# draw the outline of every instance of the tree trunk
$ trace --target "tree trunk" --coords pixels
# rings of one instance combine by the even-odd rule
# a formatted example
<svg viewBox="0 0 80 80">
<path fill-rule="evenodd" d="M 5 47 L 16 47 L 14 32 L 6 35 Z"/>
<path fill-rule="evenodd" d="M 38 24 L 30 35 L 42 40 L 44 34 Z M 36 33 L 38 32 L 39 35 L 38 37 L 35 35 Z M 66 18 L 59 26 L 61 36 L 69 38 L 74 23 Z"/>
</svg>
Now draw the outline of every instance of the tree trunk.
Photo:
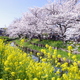
<svg viewBox="0 0 80 80">
<path fill-rule="evenodd" d="M 38 37 L 41 42 L 42 40 L 41 35 L 39 33 Z"/>
</svg>

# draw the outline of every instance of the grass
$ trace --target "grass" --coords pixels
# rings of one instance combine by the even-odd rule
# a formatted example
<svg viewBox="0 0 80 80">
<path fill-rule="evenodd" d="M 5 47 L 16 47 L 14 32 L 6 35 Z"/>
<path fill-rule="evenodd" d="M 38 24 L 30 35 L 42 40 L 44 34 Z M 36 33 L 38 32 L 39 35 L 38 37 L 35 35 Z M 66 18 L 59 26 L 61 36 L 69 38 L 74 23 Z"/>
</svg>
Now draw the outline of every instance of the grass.
<svg viewBox="0 0 80 80">
<path fill-rule="evenodd" d="M 9 37 L 5 36 L 0 36 L 0 39 L 9 39 Z"/>
<path fill-rule="evenodd" d="M 66 57 L 67 59 L 68 55 L 68 52 L 62 51 L 63 50 L 58 50 L 58 52 L 56 52 L 62 56 L 62 57 Z"/>
<path fill-rule="evenodd" d="M 39 47 L 35 45 L 31 44 L 30 43 L 30 42 L 35 43 L 37 43 L 45 45 L 47 44 L 53 47 L 55 47 L 67 49 L 67 45 L 66 43 L 64 47 L 63 44 L 63 42 L 62 41 L 58 41 L 46 40 L 39 41 L 38 39 L 32 39 L 32 40 L 24 43 L 23 46 L 33 49 L 40 51 L 42 50 L 40 49 L 45 49 L 48 53 L 48 49 L 46 48 Z M 68 57 L 68 52 L 58 49 L 58 54 L 59 54 L 63 57 L 65 57 L 69 59 L 72 59 Z M 77 56 L 76 54 L 77 59 L 80 60 L 80 54 L 78 54 Z M 17 43 L 20 44 L 20 40 L 16 40 Z M 74 55 L 73 53 L 72 55 Z"/>
<path fill-rule="evenodd" d="M 30 42 L 35 43 L 37 43 L 45 45 L 47 44 L 54 47 L 62 48 L 66 48 L 66 44 L 65 44 L 61 41 L 57 41 L 49 40 L 45 40 L 39 41 L 38 39 L 34 39 Z"/>
<path fill-rule="evenodd" d="M 35 45 L 30 44 L 29 42 L 26 42 L 22 44 L 22 46 L 27 47 L 33 49 L 40 51 L 41 49 L 45 49 L 46 48 L 39 47 Z M 16 43 L 20 45 L 20 40 L 15 40 Z"/>
<path fill-rule="evenodd" d="M 46 45 L 47 44 L 53 47 L 64 48 L 62 49 L 67 49 L 67 44 L 63 44 L 63 42 L 61 41 L 57 41 L 49 40 L 45 40 L 39 41 L 39 39 L 33 39 L 30 41 L 24 42 L 23 46 L 26 47 L 39 51 L 41 51 L 41 49 L 45 49 L 48 53 L 48 49 L 46 48 L 39 47 L 35 45 L 31 44 L 30 43 L 30 42 L 35 43 Z M 69 58 L 68 57 L 68 52 L 60 50 L 59 48 L 58 50 L 58 54 L 59 54 L 63 57 Z M 18 39 L 16 40 L 12 40 L 14 41 L 18 44 L 21 45 L 20 42 L 20 40 Z M 77 54 L 76 56 L 79 61 L 80 59 L 80 54 Z M 0 38 L 4 38 L 8 39 L 10 38 L 3 36 L 5 37 L 1 36 L 0 37 Z M 79 52 L 80 50 L 80 46 L 78 50 Z M 26 38 L 25 40 L 27 40 Z M 70 57 L 69 59 L 71 59 Z M 10 42 L 11 42 L 11 41 L 10 40 Z"/>
<path fill-rule="evenodd" d="M 80 46 L 78 49 L 79 53 L 80 51 Z"/>
</svg>

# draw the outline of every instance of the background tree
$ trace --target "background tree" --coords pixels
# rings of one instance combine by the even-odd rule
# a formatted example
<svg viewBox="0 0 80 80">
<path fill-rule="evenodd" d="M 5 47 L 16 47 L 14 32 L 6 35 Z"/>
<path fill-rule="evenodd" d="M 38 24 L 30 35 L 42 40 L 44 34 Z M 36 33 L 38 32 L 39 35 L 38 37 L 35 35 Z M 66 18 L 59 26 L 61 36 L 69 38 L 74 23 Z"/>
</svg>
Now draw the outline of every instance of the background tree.
<svg viewBox="0 0 80 80">
<path fill-rule="evenodd" d="M 63 40 L 66 38 L 68 39 L 71 37 L 66 33 L 70 33 L 67 31 L 71 31 L 68 29 L 72 29 L 75 28 L 76 30 L 76 26 L 75 26 L 76 24 L 78 28 L 77 28 L 78 30 L 76 31 L 79 31 L 80 19 L 80 3 L 78 1 L 80 0 L 58 0 L 58 2 L 54 2 L 47 4 L 46 5 L 42 7 L 38 7 L 30 8 L 28 13 L 27 11 L 24 15 L 23 13 L 23 16 L 20 18 L 22 19 L 18 19 L 14 21 L 13 22 L 8 29 L 7 32 L 11 38 L 12 37 L 14 36 L 17 37 L 26 36 L 26 35 L 30 37 L 28 38 L 33 38 L 31 37 L 35 36 L 39 37 L 40 41 L 43 36 L 43 34 L 48 34 L 48 35 L 52 33 L 57 33 L 61 36 Z M 73 35 L 71 32 L 70 35 Z M 66 37 L 64 38 L 64 36 L 68 36 Z M 77 36 L 79 35 L 78 33 Z"/>
</svg>

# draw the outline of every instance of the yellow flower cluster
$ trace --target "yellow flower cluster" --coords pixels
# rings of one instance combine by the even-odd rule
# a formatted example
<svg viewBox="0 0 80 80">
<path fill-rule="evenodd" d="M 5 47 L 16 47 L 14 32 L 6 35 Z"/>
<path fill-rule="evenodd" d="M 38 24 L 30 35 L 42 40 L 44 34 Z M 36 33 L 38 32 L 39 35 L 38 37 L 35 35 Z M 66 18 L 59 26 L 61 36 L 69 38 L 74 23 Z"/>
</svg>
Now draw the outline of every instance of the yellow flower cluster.
<svg viewBox="0 0 80 80">
<path fill-rule="evenodd" d="M 54 49 L 54 51 L 52 49 L 51 46 L 45 47 L 49 49 L 49 51 L 45 50 L 45 49 L 42 49 L 41 52 L 43 52 L 45 57 L 44 58 L 42 58 L 42 62 L 47 62 L 48 63 L 49 62 L 52 65 L 53 64 L 54 65 L 55 64 L 55 67 L 58 67 L 61 68 L 61 70 L 60 69 L 57 69 L 57 70 L 54 75 L 56 75 L 57 76 L 57 78 L 56 77 L 52 77 L 51 80 L 79 80 L 80 78 L 79 75 L 80 75 L 80 68 L 78 66 L 80 65 L 80 61 L 78 61 L 76 55 L 72 55 L 71 50 L 72 50 L 72 46 L 68 46 L 68 51 L 70 52 L 68 53 L 69 59 L 71 58 L 71 60 L 73 60 L 73 63 L 71 64 L 71 63 L 67 62 L 67 59 L 65 57 L 62 58 L 62 56 L 60 54 L 57 54 L 57 49 Z M 64 63 L 60 63 L 60 62 L 58 62 L 58 60 L 59 58 L 62 58 L 62 60 L 64 61 Z M 53 54 L 49 52 L 53 52 Z M 51 49 L 52 51 L 50 51 Z M 62 76 L 60 76 L 61 74 Z M 55 69 L 54 69 L 55 72 Z M 47 52 L 45 53 L 45 52 Z M 46 58 L 45 58 L 46 57 Z M 76 75 L 76 76 L 75 75 Z"/>
<path fill-rule="evenodd" d="M 43 62 L 39 63 L 41 62 L 36 62 L 32 59 L 31 55 L 30 57 L 27 53 L 25 53 L 16 47 L 15 48 L 11 46 L 8 44 L 4 46 L 3 42 L 1 43 L 0 43 L 2 46 L 1 47 L 3 51 L 3 52 L 0 51 L 2 54 L 0 54 L 1 58 L 0 61 L 0 65 L 4 65 L 2 66 L 3 68 L 2 69 L 4 70 L 1 70 L 5 73 L 3 74 L 1 80 L 4 80 L 2 79 L 7 80 L 39 80 L 41 79 L 39 78 L 43 78 L 41 80 L 43 79 L 50 79 L 48 78 L 52 76 L 50 75 L 53 75 L 53 68 L 51 64 L 49 63 L 44 63 L 44 59 Z M 40 54 L 41 53 L 37 53 L 38 57 Z M 49 74 L 50 76 L 48 76 Z"/>
<path fill-rule="evenodd" d="M 80 61 L 78 61 L 76 56 L 75 55 L 71 55 L 71 53 L 68 53 L 68 57 L 69 55 L 73 61 L 70 65 L 68 62 L 65 61 L 68 60 L 64 57 L 63 58 L 62 57 L 59 53 L 58 55 L 57 49 L 55 49 L 53 50 L 51 46 L 46 45 L 46 46 L 48 49 L 49 50 L 43 49 L 40 51 L 44 53 L 44 57 L 41 56 L 40 53 L 37 53 L 37 56 L 40 57 L 41 61 L 40 59 L 40 62 L 36 61 L 33 60 L 31 56 L 26 53 L 25 53 L 16 47 L 15 48 L 10 46 L 11 45 L 7 44 L 4 46 L 3 40 L 0 40 L 0 49 L 1 47 L 0 52 L 0 67 L 3 67 L 1 68 L 0 69 L 1 70 L 0 77 L 1 79 L 0 80 L 79 80 L 80 78 L 80 71 L 79 64 L 80 66 Z M 62 58 L 64 60 L 64 62 L 60 63 L 59 60 L 60 59 Z M 70 49 L 68 50 L 71 50 L 71 46 Z"/>
<path fill-rule="evenodd" d="M 49 45 L 47 44 L 44 46 L 47 48 L 49 48 Z"/>
<path fill-rule="evenodd" d="M 22 39 L 21 38 L 21 42 L 24 42 L 26 40 Z"/>
<path fill-rule="evenodd" d="M 72 48 L 72 46 L 68 46 L 68 51 L 71 52 Z"/>
<path fill-rule="evenodd" d="M 25 41 L 25 39 L 21 39 L 20 44 L 22 45 Z"/>
<path fill-rule="evenodd" d="M 2 51 L 4 47 L 4 44 L 2 39 L 0 39 L 0 51 Z"/>
</svg>

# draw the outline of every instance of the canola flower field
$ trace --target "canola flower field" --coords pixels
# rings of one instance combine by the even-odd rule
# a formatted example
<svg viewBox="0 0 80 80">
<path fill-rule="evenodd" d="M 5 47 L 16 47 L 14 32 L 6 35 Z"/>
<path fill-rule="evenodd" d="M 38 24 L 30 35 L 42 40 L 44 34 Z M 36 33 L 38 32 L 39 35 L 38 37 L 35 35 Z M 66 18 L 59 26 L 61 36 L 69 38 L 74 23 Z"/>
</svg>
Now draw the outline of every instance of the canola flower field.
<svg viewBox="0 0 80 80">
<path fill-rule="evenodd" d="M 28 54 L 24 52 L 17 47 L 13 47 L 9 45 L 11 44 L 5 44 L 3 39 L 0 39 L 0 80 L 80 80 L 80 62 L 77 58 L 76 55 L 72 55 L 71 52 L 72 46 L 68 46 L 68 57 L 72 59 L 72 63 L 69 64 L 66 60 L 68 59 L 64 57 L 62 57 L 59 53 L 57 56 L 57 49 L 52 50 L 52 47 L 46 44 L 46 48 L 50 50 L 47 53 L 46 49 L 41 49 L 41 53 L 42 52 L 44 53 L 44 57 L 41 56 L 40 53 L 37 53 L 37 56 L 40 57 L 40 62 L 33 60 L 31 54 L 32 56 L 32 53 Z M 61 62 L 57 61 L 61 58 L 63 59 L 63 62 Z M 49 54 L 51 53 L 53 52 L 53 54 Z M 21 44 L 23 41 L 22 39 L 22 41 Z"/>
</svg>

